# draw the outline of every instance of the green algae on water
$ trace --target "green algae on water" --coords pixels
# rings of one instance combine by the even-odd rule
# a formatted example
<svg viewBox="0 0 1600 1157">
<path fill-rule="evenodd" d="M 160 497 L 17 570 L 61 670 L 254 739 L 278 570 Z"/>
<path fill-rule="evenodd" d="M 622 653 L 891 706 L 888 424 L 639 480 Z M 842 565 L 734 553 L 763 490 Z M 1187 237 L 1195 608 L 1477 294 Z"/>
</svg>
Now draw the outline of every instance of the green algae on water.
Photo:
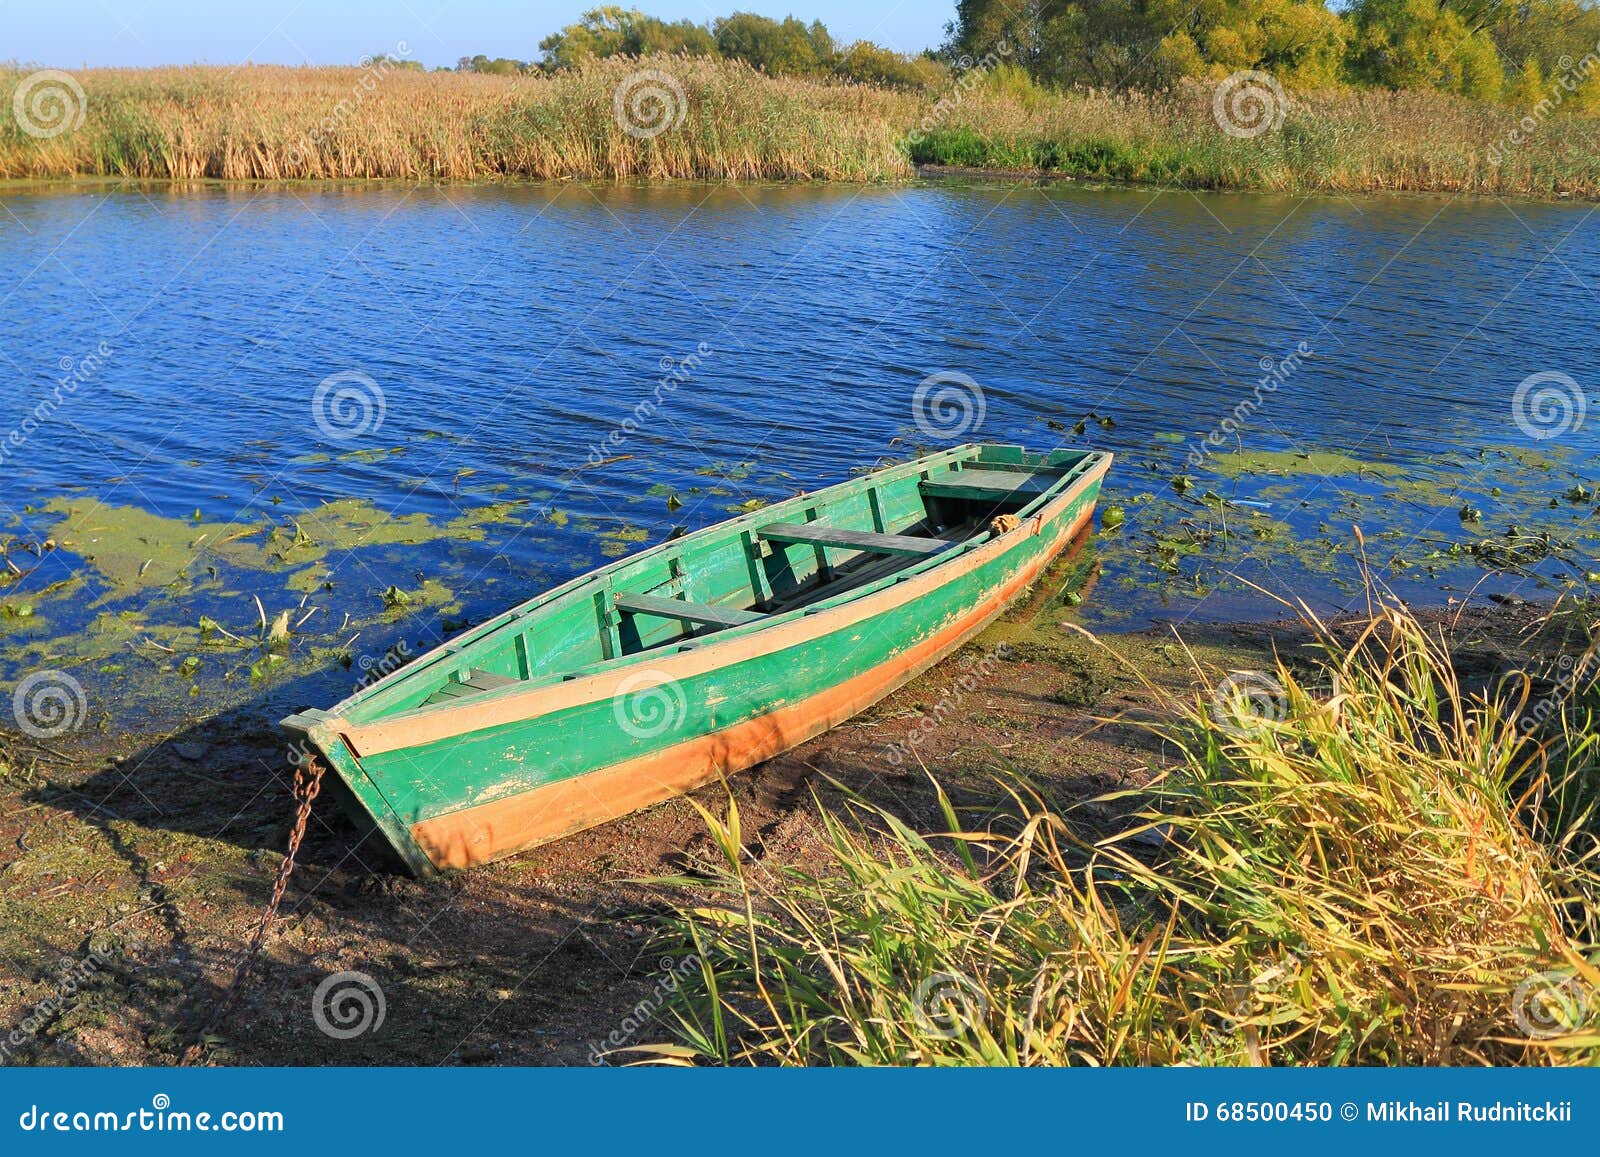
<svg viewBox="0 0 1600 1157">
<path fill-rule="evenodd" d="M 615 529 L 603 532 L 599 535 L 601 555 L 610 558 L 618 558 L 627 555 L 634 545 L 647 541 L 649 534 L 645 529 L 628 524 Z"/>
<path fill-rule="evenodd" d="M 1406 477 L 1407 471 L 1397 464 L 1360 458 L 1335 451 L 1246 451 L 1214 455 L 1206 459 L 1205 468 L 1212 473 L 1231 479 L 1247 476 L 1272 475 L 1301 475 L 1325 478 L 1373 478 L 1382 479 Z"/>
<path fill-rule="evenodd" d="M 282 519 L 223 523 L 167 518 L 138 507 L 105 505 L 92 501 L 58 498 L 45 505 L 44 512 L 61 519 L 53 529 L 60 548 L 82 557 L 117 595 L 211 577 L 205 567 L 219 563 L 247 571 L 296 570 L 291 590 L 316 590 L 326 578 L 323 572 L 303 569 L 336 553 L 381 546 L 418 545 L 444 540 L 482 541 L 487 524 L 508 521 L 519 503 L 506 502 L 474 508 L 443 524 L 433 522 L 426 513 L 393 514 L 364 499 L 339 499 Z"/>
</svg>

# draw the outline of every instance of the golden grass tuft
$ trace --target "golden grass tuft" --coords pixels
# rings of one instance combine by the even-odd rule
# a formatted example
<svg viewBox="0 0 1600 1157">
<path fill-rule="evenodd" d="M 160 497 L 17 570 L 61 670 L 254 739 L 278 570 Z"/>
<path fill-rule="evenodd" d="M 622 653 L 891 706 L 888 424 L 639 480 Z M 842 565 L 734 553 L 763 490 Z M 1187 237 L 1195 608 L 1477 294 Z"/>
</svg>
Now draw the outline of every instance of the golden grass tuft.
<svg viewBox="0 0 1600 1157">
<path fill-rule="evenodd" d="M 1567 668 L 1584 676 L 1544 687 L 1538 711 L 1527 679 L 1483 697 L 1462 690 L 1444 644 L 1402 609 L 1378 609 L 1354 639 L 1314 623 L 1326 653 L 1309 671 L 1277 666 L 1274 711 L 1243 713 L 1227 690 L 1183 707 L 1166 731 L 1180 763 L 1139 794 L 1139 817 L 1116 837 L 1088 843 L 1031 789 L 1012 788 L 1014 824 L 1004 832 L 961 832 L 946 802 L 950 834 L 927 838 L 859 801 L 844 816 L 823 812 L 829 864 L 818 873 L 759 865 L 743 852 L 736 809 L 710 824 L 726 860 L 709 878 L 675 881 L 686 894 L 671 922 L 702 962 L 675 1009 L 681 1044 L 664 1048 L 660 1058 L 758 1064 L 1588 1064 L 1600 1059 L 1600 971 L 1592 954 L 1600 926 L 1593 787 L 1599 773 L 1594 650 Z"/>
</svg>

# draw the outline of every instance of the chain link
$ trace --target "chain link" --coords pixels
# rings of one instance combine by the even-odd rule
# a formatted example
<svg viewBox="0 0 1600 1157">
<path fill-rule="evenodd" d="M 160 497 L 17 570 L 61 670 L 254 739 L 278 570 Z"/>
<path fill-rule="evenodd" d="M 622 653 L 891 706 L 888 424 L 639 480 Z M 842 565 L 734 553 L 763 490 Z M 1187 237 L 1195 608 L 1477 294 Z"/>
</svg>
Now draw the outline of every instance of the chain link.
<svg viewBox="0 0 1600 1157">
<path fill-rule="evenodd" d="M 198 1063 L 204 1055 L 206 1041 L 232 1009 L 252 968 L 264 945 L 269 931 L 281 906 L 309 820 L 313 803 L 319 793 L 325 769 L 324 764 L 313 756 L 308 756 L 295 763 L 293 794 L 297 804 L 295 819 L 290 833 L 285 857 L 280 866 L 269 901 L 262 913 L 260 920 L 237 965 L 233 978 L 199 1033 L 196 1040 L 183 1054 L 179 1064 L 187 1066 Z"/>
</svg>

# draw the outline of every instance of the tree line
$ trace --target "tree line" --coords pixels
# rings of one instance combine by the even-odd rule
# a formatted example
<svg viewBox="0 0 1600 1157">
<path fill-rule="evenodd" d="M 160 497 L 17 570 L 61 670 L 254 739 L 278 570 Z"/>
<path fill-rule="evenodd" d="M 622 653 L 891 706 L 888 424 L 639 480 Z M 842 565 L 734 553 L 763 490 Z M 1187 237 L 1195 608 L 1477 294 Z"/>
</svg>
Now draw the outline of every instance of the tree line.
<svg viewBox="0 0 1600 1157">
<path fill-rule="evenodd" d="M 958 0 L 949 48 L 977 55 L 1004 44 L 1037 81 L 1061 85 L 1157 90 L 1186 78 L 1216 79 L 1244 69 L 1260 69 L 1292 89 L 1323 89 L 1348 86 L 1440 89 L 1479 99 L 1536 104 L 1560 85 L 1564 99 L 1600 111 L 1600 12 L 1590 0 L 1356 0 L 1337 11 L 1316 0 L 1026 0 Z"/>
<path fill-rule="evenodd" d="M 742 11 L 701 24 L 687 19 L 668 22 L 633 9 L 605 5 L 585 12 L 579 20 L 542 39 L 538 61 L 478 56 L 460 59 L 457 70 L 497 74 L 548 72 L 574 67 L 589 59 L 620 55 L 676 54 L 737 60 L 774 75 L 826 76 L 892 87 L 920 87 L 942 80 L 946 71 L 931 52 L 918 55 L 903 54 L 865 40 L 846 43 L 836 40 L 821 21 L 805 22 L 792 16 L 780 20 Z"/>
<path fill-rule="evenodd" d="M 894 87 L 922 88 L 946 82 L 949 65 L 996 58 L 1046 86 L 1157 90 L 1191 79 L 1214 80 L 1248 68 L 1268 72 L 1287 88 L 1306 90 L 1358 87 L 1439 89 L 1482 100 L 1531 105 L 1550 99 L 1573 108 L 1600 113 L 1600 11 L 1595 0 L 1352 0 L 1338 11 L 1318 0 L 958 0 L 944 45 L 918 55 L 900 53 L 868 41 L 838 42 L 822 22 L 736 12 L 704 23 L 666 20 L 614 6 L 597 7 L 540 42 L 537 61 L 476 56 L 459 61 L 460 71 L 505 74 L 560 71 L 603 56 L 674 53 L 742 61 L 769 74 L 828 77 Z"/>
</svg>

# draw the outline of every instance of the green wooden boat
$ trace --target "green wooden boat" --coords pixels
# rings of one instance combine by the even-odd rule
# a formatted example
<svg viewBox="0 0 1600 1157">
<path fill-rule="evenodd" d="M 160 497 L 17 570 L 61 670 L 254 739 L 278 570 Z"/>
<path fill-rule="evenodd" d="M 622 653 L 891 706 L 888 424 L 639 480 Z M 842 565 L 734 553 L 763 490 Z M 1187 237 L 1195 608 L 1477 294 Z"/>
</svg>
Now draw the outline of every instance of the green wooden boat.
<svg viewBox="0 0 1600 1157">
<path fill-rule="evenodd" d="M 322 755 L 347 790 L 345 803 L 358 822 L 375 826 L 414 872 L 427 873 L 489 861 L 616 817 L 760 762 L 852 716 L 953 651 L 992 620 L 1089 521 L 1111 455 L 1077 450 L 1035 455 L 1013 446 L 965 445 L 885 469 L 724 522 L 595 570 L 537 597 L 433 650 L 326 711 L 305 711 L 283 721 L 296 740 Z"/>
</svg>

